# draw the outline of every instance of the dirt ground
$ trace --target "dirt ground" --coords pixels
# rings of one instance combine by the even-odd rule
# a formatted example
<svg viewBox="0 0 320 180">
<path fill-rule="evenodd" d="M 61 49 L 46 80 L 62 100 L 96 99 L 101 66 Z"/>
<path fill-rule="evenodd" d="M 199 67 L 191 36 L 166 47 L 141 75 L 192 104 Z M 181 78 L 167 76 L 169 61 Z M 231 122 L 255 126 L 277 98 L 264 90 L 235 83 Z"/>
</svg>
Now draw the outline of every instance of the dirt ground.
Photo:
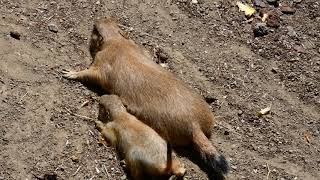
<svg viewBox="0 0 320 180">
<path fill-rule="evenodd" d="M 97 118 L 98 108 L 97 103 L 98 95 L 79 83 L 66 80 L 62 78 L 61 70 L 65 68 L 74 69 L 82 69 L 89 66 L 92 60 L 88 50 L 90 35 L 94 20 L 99 17 L 112 16 L 120 22 L 133 40 L 147 48 L 154 56 L 154 60 L 161 63 L 204 96 L 214 112 L 218 121 L 212 131 L 212 141 L 227 157 L 231 164 L 229 179 L 242 179 L 315 180 L 320 179 L 320 15 L 320 3 L 316 0 L 304 0 L 299 3 L 293 3 L 296 9 L 295 14 L 281 14 L 280 28 L 270 28 L 268 35 L 255 38 L 252 31 L 253 23 L 247 22 L 243 12 L 240 12 L 232 0 L 200 0 L 196 3 L 192 3 L 188 0 L 138 0 L 134 1 L 64 0 L 39 1 L 34 0 L 0 0 L 0 168 L 0 180 L 23 179 L 34 179 L 48 173 L 57 174 L 58 179 L 126 179 L 113 148 L 98 145 L 98 132 L 92 123 L 81 117 L 74 114 L 93 118 Z M 206 174 L 195 164 L 185 157 L 181 157 L 186 165 L 187 170 L 186 179 L 207 179 Z M 259 118 L 256 112 L 271 105 L 271 113 Z M 294 1 L 279 1 L 286 4 Z M 81 108 L 84 102 L 89 103 Z"/>
</svg>

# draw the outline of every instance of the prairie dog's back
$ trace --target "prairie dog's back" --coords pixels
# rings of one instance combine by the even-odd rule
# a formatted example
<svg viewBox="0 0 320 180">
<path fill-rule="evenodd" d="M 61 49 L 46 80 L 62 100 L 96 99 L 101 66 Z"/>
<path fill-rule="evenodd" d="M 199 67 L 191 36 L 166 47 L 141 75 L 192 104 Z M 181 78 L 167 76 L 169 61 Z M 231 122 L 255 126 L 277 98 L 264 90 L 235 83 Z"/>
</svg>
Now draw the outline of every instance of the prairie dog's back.
<svg viewBox="0 0 320 180">
<path fill-rule="evenodd" d="M 132 148 L 137 149 L 141 151 L 146 151 L 145 156 L 149 156 L 151 158 L 155 158 L 160 155 L 164 162 L 166 162 L 166 142 L 151 128 L 135 118 L 135 117 L 128 113 L 124 113 L 115 119 L 114 120 L 115 124 L 114 128 L 117 133 L 116 134 L 117 138 L 119 142 L 117 147 L 124 153 L 128 153 Z"/>
</svg>

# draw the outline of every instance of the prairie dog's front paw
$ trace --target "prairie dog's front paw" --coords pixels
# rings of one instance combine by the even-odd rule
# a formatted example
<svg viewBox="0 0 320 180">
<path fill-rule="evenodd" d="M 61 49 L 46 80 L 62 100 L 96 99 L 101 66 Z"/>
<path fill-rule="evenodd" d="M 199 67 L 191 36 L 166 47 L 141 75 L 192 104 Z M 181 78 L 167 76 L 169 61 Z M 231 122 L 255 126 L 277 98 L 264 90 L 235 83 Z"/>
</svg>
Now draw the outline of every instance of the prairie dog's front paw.
<svg viewBox="0 0 320 180">
<path fill-rule="evenodd" d="M 70 79 L 77 79 L 78 77 L 78 72 L 64 69 L 63 71 L 62 69 L 62 74 L 64 75 L 61 75 L 65 78 Z"/>
</svg>

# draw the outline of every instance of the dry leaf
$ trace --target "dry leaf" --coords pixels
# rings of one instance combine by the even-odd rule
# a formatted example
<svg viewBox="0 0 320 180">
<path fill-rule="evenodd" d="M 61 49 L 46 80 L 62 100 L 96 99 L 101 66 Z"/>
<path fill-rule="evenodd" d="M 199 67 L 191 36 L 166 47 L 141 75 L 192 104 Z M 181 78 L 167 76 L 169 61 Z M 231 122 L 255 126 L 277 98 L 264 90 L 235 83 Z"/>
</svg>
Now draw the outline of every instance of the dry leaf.
<svg viewBox="0 0 320 180">
<path fill-rule="evenodd" d="M 266 13 L 264 14 L 263 15 L 261 20 L 263 21 L 261 22 L 266 22 L 267 19 L 269 15 Z"/>
<path fill-rule="evenodd" d="M 263 109 L 262 109 L 257 113 L 260 118 L 262 115 L 266 115 L 266 114 L 270 113 L 271 107 L 272 106 L 269 106 L 267 107 Z"/>
<path fill-rule="evenodd" d="M 309 143 L 311 142 L 311 135 L 312 137 L 311 133 L 307 132 L 305 132 L 304 135 L 305 140 Z"/>
<path fill-rule="evenodd" d="M 251 17 L 256 11 L 254 8 L 246 4 L 243 4 L 243 3 L 239 1 L 236 3 L 239 8 L 239 10 L 245 12 L 245 14 L 247 17 Z"/>
</svg>

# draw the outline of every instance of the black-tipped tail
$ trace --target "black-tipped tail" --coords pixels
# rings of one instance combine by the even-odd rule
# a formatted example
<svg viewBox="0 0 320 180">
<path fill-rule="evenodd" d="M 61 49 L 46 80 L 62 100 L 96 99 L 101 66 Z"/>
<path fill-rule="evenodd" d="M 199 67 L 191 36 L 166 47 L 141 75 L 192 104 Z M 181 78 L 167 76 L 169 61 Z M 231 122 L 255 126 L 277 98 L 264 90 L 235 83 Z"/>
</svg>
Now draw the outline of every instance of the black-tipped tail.
<svg viewBox="0 0 320 180">
<path fill-rule="evenodd" d="M 226 174 L 230 171 L 230 167 L 228 162 L 224 156 L 222 155 L 216 155 L 206 154 L 206 164 L 212 168 L 219 173 Z"/>
<path fill-rule="evenodd" d="M 224 156 L 219 154 L 208 138 L 206 137 L 202 131 L 198 129 L 198 131 L 194 132 L 194 134 L 193 139 L 195 148 L 200 154 L 201 159 L 206 167 L 210 177 L 215 177 L 212 179 L 220 180 L 225 179 L 224 175 L 226 175 L 229 171 L 229 164 L 225 157 Z"/>
</svg>

